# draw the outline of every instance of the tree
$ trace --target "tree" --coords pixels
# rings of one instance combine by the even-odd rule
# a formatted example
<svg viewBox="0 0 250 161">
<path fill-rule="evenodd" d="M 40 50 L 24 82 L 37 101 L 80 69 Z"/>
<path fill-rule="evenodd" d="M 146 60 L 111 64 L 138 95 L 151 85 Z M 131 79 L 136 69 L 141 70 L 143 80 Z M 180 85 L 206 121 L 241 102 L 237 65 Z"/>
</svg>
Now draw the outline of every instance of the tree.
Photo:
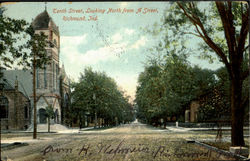
<svg viewBox="0 0 250 161">
<path fill-rule="evenodd" d="M 157 125 L 160 118 L 164 119 L 164 125 L 166 125 L 167 117 L 175 116 L 178 120 L 182 118 L 185 112 L 186 106 L 191 100 L 197 97 L 207 90 L 211 88 L 215 85 L 215 81 L 214 72 L 210 70 L 206 69 L 202 69 L 197 66 L 191 67 L 190 63 L 186 59 L 185 55 L 177 55 L 173 53 L 164 56 L 162 60 L 156 59 L 151 59 L 148 63 L 144 70 L 139 76 L 138 85 L 136 93 L 136 102 L 139 108 L 139 117 L 146 119 L 149 123 Z"/>
<path fill-rule="evenodd" d="M 48 121 L 48 132 L 50 132 L 50 119 L 53 119 L 54 117 L 54 113 L 52 105 L 48 105 L 50 106 L 47 106 L 45 110 L 46 110 L 46 114 Z"/>
<path fill-rule="evenodd" d="M 7 17 L 3 15 L 4 8 L 0 7 L 0 58 L 4 64 L 0 64 L 0 70 L 2 65 L 5 67 L 11 68 L 14 62 L 19 66 L 23 67 L 24 69 L 31 68 L 33 76 L 33 88 L 34 110 L 34 129 L 33 138 L 36 139 L 37 135 L 36 109 L 36 104 L 37 100 L 36 93 L 36 68 L 44 68 L 48 63 L 50 59 L 45 48 L 46 48 L 48 44 L 47 37 L 43 32 L 36 33 L 33 28 L 32 25 L 23 20 L 17 20 Z M 22 39 L 25 43 L 19 45 Z"/>
<path fill-rule="evenodd" d="M 199 38 L 204 41 L 200 46 L 203 51 L 203 55 L 202 56 L 210 58 L 212 57 L 210 53 L 214 53 L 225 66 L 227 70 L 230 82 L 230 101 L 232 125 L 231 136 L 231 142 L 232 146 L 243 146 L 245 145 L 243 133 L 244 113 L 244 108 L 243 108 L 248 101 L 249 97 L 242 98 L 242 88 L 243 82 L 249 75 L 249 68 L 244 68 L 243 63 L 245 55 L 249 54 L 248 49 L 247 39 L 249 32 L 249 7 L 248 3 L 226 1 L 228 2 L 214 2 L 210 3 L 209 11 L 205 10 L 209 7 L 207 2 L 202 4 L 208 6 L 204 7 L 201 3 L 193 2 L 177 2 L 173 4 L 168 12 L 166 12 L 164 26 L 166 29 L 170 29 L 173 33 L 172 35 L 175 40 L 178 38 L 186 38 L 182 35 L 191 35 Z"/>
<path fill-rule="evenodd" d="M 25 43 L 17 45 L 16 42 L 24 37 L 20 34 L 25 33 L 28 24 L 26 21 L 22 20 L 17 20 L 4 16 L 4 14 L 5 8 L 1 7 L 0 8 L 0 58 L 1 62 L 0 67 L 6 67 L 11 68 L 14 62 L 15 62 L 20 65 L 27 54 L 28 53 L 23 50 L 25 47 Z M 2 72 L 1 74 L 0 72 L 0 79 L 3 75 Z"/>
<path fill-rule="evenodd" d="M 117 116 L 117 121 L 120 123 L 126 120 L 127 121 L 133 118 L 128 115 L 132 112 L 131 106 L 121 90 L 118 90 L 116 83 L 113 79 L 109 77 L 103 72 L 95 72 L 90 68 L 86 68 L 81 76 L 79 81 L 73 85 L 72 100 L 72 113 L 75 117 L 79 118 L 79 124 L 83 115 L 88 112 L 95 119 L 95 115 L 99 121 L 99 128 L 100 126 L 100 119 L 102 118 L 105 122 L 106 125 L 114 125 Z M 96 122 L 95 125 L 96 127 Z"/>
</svg>

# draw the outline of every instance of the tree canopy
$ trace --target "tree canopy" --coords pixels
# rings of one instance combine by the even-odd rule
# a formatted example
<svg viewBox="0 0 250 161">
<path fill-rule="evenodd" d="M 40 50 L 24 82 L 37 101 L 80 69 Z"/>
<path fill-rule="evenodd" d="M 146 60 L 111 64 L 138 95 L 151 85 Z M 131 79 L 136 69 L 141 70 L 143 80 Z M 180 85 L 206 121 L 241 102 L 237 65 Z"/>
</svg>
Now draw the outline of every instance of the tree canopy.
<svg viewBox="0 0 250 161">
<path fill-rule="evenodd" d="M 43 68 L 46 63 L 48 63 L 49 58 L 45 48 L 48 44 L 47 37 L 43 32 L 37 33 L 33 29 L 32 25 L 24 20 L 18 20 L 8 17 L 4 14 L 5 8 L 0 7 L 0 58 L 1 62 L 0 67 L 11 68 L 15 65 L 21 67 L 25 69 L 32 67 L 34 62 L 33 63 L 34 52 L 36 56 L 36 67 Z"/>
<path fill-rule="evenodd" d="M 206 69 L 202 69 L 197 66 L 192 67 L 188 61 L 183 56 L 179 56 L 174 54 L 175 55 L 168 55 L 160 62 L 154 59 L 149 61 L 144 70 L 139 76 L 137 89 L 136 94 L 136 102 L 139 108 L 139 118 L 146 120 L 150 123 L 156 122 L 162 117 L 166 122 L 167 117 L 175 116 L 183 121 L 183 114 L 191 100 L 192 100 L 203 94 L 205 90 L 206 91 L 215 86 L 216 84 L 215 76 L 213 71 Z"/>
<path fill-rule="evenodd" d="M 123 122 L 123 121 L 127 122 L 133 119 L 132 109 L 132 105 L 128 101 L 128 97 L 124 97 L 124 92 L 118 89 L 118 87 L 113 79 L 109 77 L 103 72 L 95 72 L 90 68 L 86 68 L 81 76 L 79 81 L 73 85 L 72 100 L 72 115 L 77 118 L 85 113 L 90 113 L 93 117 L 95 112 L 97 113 L 97 117 L 105 119 L 106 123 L 109 122 L 114 125 L 116 117 L 118 122 Z"/>
</svg>

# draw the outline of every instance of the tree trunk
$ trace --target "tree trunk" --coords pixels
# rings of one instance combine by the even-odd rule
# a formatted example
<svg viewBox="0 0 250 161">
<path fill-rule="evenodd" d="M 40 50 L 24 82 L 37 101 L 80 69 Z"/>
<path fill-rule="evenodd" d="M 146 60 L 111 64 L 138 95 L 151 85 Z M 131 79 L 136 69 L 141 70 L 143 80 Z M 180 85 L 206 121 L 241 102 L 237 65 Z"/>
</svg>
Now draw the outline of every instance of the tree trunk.
<svg viewBox="0 0 250 161">
<path fill-rule="evenodd" d="M 48 117 L 48 133 L 50 133 L 50 117 Z"/>
<path fill-rule="evenodd" d="M 230 103 L 231 109 L 231 116 L 232 116 L 231 120 L 232 125 L 231 134 L 232 146 L 243 146 L 245 145 L 243 132 L 244 118 L 244 109 L 245 108 L 241 107 L 242 84 L 242 80 L 240 80 L 239 73 L 234 72 L 235 76 L 235 77 L 230 80 L 231 86 L 231 105 Z"/>
<path fill-rule="evenodd" d="M 164 129 L 166 129 L 166 125 L 167 121 L 168 120 L 164 119 Z"/>
<path fill-rule="evenodd" d="M 95 114 L 94 118 L 95 116 L 94 121 L 94 128 L 97 128 L 97 114 L 95 109 Z"/>
<path fill-rule="evenodd" d="M 83 123 L 82 127 L 84 128 L 86 123 L 86 117 L 87 116 L 83 115 Z"/>
<path fill-rule="evenodd" d="M 101 127 L 101 118 L 98 118 L 98 125 L 100 129 Z"/>
<path fill-rule="evenodd" d="M 33 93 L 34 107 L 33 106 L 34 110 L 33 127 L 33 139 L 36 139 L 37 137 L 37 119 L 36 114 L 37 116 L 36 103 L 36 57 L 34 52 L 33 65 Z"/>
<path fill-rule="evenodd" d="M 82 122 L 81 113 L 79 116 L 79 129 L 83 128 L 82 127 Z"/>
</svg>

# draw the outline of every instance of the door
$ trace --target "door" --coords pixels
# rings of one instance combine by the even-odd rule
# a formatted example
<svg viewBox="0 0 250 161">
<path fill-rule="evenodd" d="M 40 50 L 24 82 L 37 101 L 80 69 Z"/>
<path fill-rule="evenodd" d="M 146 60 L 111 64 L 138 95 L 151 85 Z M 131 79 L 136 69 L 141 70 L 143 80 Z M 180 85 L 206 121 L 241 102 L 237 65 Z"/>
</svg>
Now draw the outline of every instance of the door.
<svg viewBox="0 0 250 161">
<path fill-rule="evenodd" d="M 46 114 L 46 110 L 44 109 L 39 109 L 39 123 L 43 124 L 47 123 Z"/>
</svg>

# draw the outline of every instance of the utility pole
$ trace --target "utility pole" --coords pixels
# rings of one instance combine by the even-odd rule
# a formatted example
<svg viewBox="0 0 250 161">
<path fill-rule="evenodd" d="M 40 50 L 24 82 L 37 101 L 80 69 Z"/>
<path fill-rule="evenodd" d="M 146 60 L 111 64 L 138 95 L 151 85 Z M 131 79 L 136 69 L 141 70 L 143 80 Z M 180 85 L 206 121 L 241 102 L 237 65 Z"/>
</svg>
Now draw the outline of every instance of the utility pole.
<svg viewBox="0 0 250 161">
<path fill-rule="evenodd" d="M 18 91 L 18 84 L 17 77 L 16 75 L 15 86 L 14 101 L 14 112 L 15 116 L 14 121 L 16 131 L 18 128 L 18 123 L 17 118 L 18 120 L 18 114 L 17 109 L 18 111 L 18 105 L 17 101 L 18 93 L 17 95 Z"/>
<path fill-rule="evenodd" d="M 36 114 L 37 116 L 36 103 L 36 55 L 34 51 L 35 51 L 37 50 L 33 50 L 33 93 L 34 107 L 33 106 L 34 110 L 34 112 L 33 116 L 34 114 L 33 127 L 33 139 L 36 139 L 37 137 L 37 119 Z"/>
</svg>

